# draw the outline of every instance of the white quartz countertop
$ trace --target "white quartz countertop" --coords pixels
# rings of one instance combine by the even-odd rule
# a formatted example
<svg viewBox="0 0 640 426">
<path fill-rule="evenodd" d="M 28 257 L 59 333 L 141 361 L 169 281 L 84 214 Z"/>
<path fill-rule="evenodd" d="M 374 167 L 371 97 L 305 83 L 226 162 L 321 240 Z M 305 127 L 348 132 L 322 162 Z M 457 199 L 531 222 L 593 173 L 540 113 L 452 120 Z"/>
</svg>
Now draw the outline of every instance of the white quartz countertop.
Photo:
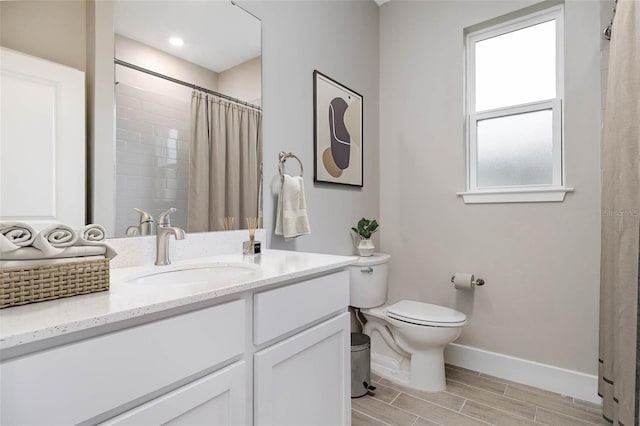
<svg viewBox="0 0 640 426">
<path fill-rule="evenodd" d="M 0 310 L 0 350 L 38 341 L 171 309 L 263 287 L 290 280 L 341 269 L 355 261 L 354 257 L 274 250 L 266 250 L 253 261 L 239 254 L 221 255 L 178 261 L 167 267 L 149 265 L 111 269 L 110 274 L 111 278 L 109 291 L 8 308 Z M 131 278 L 150 271 L 161 271 L 189 265 L 201 265 L 210 263 L 225 264 L 237 264 L 247 262 L 257 265 L 254 271 L 227 283 L 211 285 L 201 283 L 176 285 L 142 285 L 125 282 Z"/>
</svg>

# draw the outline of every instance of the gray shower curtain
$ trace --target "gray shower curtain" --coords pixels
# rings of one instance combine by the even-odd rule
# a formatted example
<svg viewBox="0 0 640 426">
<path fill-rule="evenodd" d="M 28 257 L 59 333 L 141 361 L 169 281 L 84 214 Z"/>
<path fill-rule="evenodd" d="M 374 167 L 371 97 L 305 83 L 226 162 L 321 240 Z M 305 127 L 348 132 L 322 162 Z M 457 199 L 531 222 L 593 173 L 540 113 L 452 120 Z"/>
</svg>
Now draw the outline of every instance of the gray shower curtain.
<svg viewBox="0 0 640 426">
<path fill-rule="evenodd" d="M 259 194 L 261 182 L 262 144 L 262 114 L 259 110 L 228 101 L 216 96 L 194 92 L 191 104 L 191 143 L 189 172 L 188 223 L 187 227 L 189 232 L 224 230 L 223 219 L 234 217 L 234 229 L 246 228 L 246 217 L 260 217 Z"/>
<path fill-rule="evenodd" d="M 605 418 L 617 425 L 633 426 L 638 424 L 640 377 L 638 358 L 640 343 L 639 312 L 640 216 L 640 2 L 633 0 L 619 0 L 614 20 L 610 49 L 604 136 L 602 148 L 602 237 L 600 315 L 599 393 L 603 398 L 603 413 Z"/>
</svg>

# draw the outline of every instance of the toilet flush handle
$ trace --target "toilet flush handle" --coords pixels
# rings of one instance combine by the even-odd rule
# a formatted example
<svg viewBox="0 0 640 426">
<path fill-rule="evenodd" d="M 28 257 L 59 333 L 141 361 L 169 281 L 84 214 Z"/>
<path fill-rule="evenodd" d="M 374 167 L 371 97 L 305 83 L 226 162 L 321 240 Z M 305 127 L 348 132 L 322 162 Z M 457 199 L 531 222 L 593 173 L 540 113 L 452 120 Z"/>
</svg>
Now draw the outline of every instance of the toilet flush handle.
<svg viewBox="0 0 640 426">
<path fill-rule="evenodd" d="M 361 271 L 363 273 L 373 273 L 373 269 L 372 267 L 368 267 L 366 268 L 362 268 Z"/>
</svg>

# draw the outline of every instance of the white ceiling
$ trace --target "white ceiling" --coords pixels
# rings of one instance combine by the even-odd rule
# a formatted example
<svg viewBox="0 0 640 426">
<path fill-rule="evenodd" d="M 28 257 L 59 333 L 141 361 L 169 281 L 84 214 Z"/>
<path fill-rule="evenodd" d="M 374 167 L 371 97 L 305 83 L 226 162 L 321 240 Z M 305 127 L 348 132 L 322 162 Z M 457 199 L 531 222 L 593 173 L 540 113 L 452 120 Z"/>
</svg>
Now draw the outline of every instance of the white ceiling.
<svg viewBox="0 0 640 426">
<path fill-rule="evenodd" d="M 117 0 L 114 4 L 114 25 L 116 33 L 135 40 L 214 71 L 219 72 L 261 55 L 261 24 L 259 20 L 238 7 L 231 4 L 230 0 L 169 0 Z M 181 37 L 184 41 L 183 47 L 175 47 L 169 44 L 169 37 Z"/>
</svg>

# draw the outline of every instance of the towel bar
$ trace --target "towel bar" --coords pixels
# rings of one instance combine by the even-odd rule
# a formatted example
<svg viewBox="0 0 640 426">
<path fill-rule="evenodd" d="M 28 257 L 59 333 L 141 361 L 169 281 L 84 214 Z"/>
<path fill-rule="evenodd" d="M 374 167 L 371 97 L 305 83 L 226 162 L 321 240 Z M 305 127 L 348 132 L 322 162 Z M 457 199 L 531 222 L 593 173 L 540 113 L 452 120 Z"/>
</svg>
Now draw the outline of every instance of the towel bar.
<svg viewBox="0 0 640 426">
<path fill-rule="evenodd" d="M 297 160 L 300 166 L 300 175 L 298 176 L 303 176 L 303 165 L 301 161 L 296 155 L 291 152 L 286 153 L 288 152 L 281 151 L 279 154 L 279 173 L 282 179 L 283 176 L 284 178 L 284 164 L 288 158 L 293 158 Z"/>
</svg>

